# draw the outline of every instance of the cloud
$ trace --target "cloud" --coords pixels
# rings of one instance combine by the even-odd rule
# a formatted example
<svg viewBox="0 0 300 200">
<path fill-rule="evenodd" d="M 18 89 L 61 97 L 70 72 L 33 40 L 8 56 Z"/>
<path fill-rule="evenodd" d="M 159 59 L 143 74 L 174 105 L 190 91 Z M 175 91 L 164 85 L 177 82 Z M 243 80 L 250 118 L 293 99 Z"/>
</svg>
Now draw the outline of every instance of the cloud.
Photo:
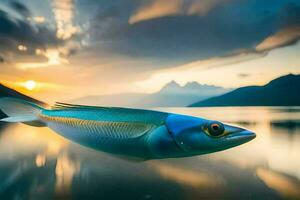
<svg viewBox="0 0 300 200">
<path fill-rule="evenodd" d="M 74 36 L 75 32 L 73 32 L 73 1 L 66 0 L 64 1 L 54 1 L 53 6 L 57 25 L 56 29 L 48 20 L 45 24 L 46 20 L 44 16 L 33 16 L 30 10 L 25 6 L 27 5 L 14 1 L 8 3 L 18 15 L 13 12 L 5 11 L 0 8 L 0 44 L 1 42 L 0 50 L 3 55 L 10 55 L 8 59 L 13 67 L 14 63 L 19 69 L 27 69 L 51 66 L 68 63 L 67 56 L 73 55 L 80 47 L 80 38 L 70 38 Z"/>
<path fill-rule="evenodd" d="M 162 5 L 165 1 L 152 1 L 148 0 L 134 6 L 130 4 L 123 4 L 115 3 L 113 7 L 101 8 L 90 22 L 90 44 L 94 46 L 99 60 L 106 60 L 104 51 L 112 57 L 124 57 L 134 60 L 142 60 L 139 65 L 121 65 L 109 70 L 118 73 L 126 71 L 135 75 L 134 80 L 135 87 L 153 91 L 157 90 L 172 77 L 176 77 L 183 83 L 189 79 L 197 78 L 194 74 L 203 71 L 224 70 L 239 62 L 241 66 L 247 65 L 248 61 L 263 58 L 272 50 L 284 46 L 281 42 L 274 44 L 273 48 L 257 48 L 263 41 L 281 31 L 298 24 L 297 16 L 298 5 L 279 1 L 274 2 L 274 6 L 266 7 L 267 3 L 257 0 L 242 2 L 238 0 L 210 1 L 184 1 L 180 3 Z M 238 71 L 232 77 L 236 79 Z M 292 45 L 288 41 L 285 45 Z M 149 60 L 154 62 L 149 65 Z M 253 79 L 249 77 L 246 81 Z"/>
<path fill-rule="evenodd" d="M 242 71 L 226 74 L 233 64 L 239 63 L 240 69 L 249 63 L 241 63 L 266 56 L 272 49 L 291 44 L 297 40 L 297 29 L 291 28 L 299 26 L 299 3 L 294 0 L 283 1 L 279 0 L 262 1 L 258 0 L 172 0 L 168 1 L 146 0 L 85 1 L 65 0 L 61 1 L 52 0 L 42 6 L 35 0 L 26 1 L 30 15 L 30 20 L 23 14 L 16 14 L 17 10 L 5 7 L 0 11 L 0 55 L 5 58 L 5 63 L 1 64 L 2 75 L 8 70 L 11 77 L 24 77 L 34 79 L 41 77 L 50 82 L 59 82 L 64 85 L 73 85 L 80 82 L 81 87 L 92 87 L 93 94 L 125 91 L 135 91 L 133 83 L 144 80 L 153 88 L 159 82 L 166 81 L 173 75 L 178 78 L 180 83 L 193 79 L 207 81 L 207 71 L 213 71 L 212 79 L 220 83 L 223 77 L 216 77 L 222 72 L 231 78 L 246 82 L 255 76 L 244 79 L 238 79 L 237 74 L 242 72 L 246 74 L 249 69 Z M 77 32 L 78 26 L 85 35 L 83 47 Z M 52 55 L 48 54 L 47 50 L 56 51 Z M 17 49 L 20 45 L 27 48 Z M 12 73 L 13 66 L 18 66 Z"/>
<path fill-rule="evenodd" d="M 10 1 L 10 6 L 17 12 L 21 15 L 26 18 L 26 17 L 30 17 L 31 15 L 31 13 L 27 7 L 23 4 L 17 1 L 12 1 L 11 3 Z"/>
<path fill-rule="evenodd" d="M 45 56 L 47 59 L 47 61 L 45 62 L 26 62 L 16 63 L 16 66 L 21 69 L 24 70 L 35 68 L 41 68 L 51 66 L 55 66 L 64 64 L 68 64 L 69 62 L 68 60 L 64 58 L 60 55 L 60 51 L 56 49 L 48 49 L 44 51 L 37 49 L 36 52 L 36 54 Z"/>
<path fill-rule="evenodd" d="M 12 15 L 0 9 L 0 39 L 1 43 L 0 50 L 5 51 L 9 51 L 16 52 L 18 45 L 22 45 L 32 49 L 39 48 L 44 48 L 47 46 L 54 46 L 58 45 L 62 43 L 59 39 L 56 38 L 55 31 L 50 29 L 45 26 L 36 25 L 31 23 L 25 18 L 16 18 Z"/>
<path fill-rule="evenodd" d="M 239 63 L 261 58 L 267 55 L 267 53 L 263 52 L 249 51 L 245 50 L 243 51 L 234 53 L 224 56 L 213 57 L 206 59 L 196 61 L 181 65 L 176 66 L 171 69 L 166 69 L 158 70 L 152 74 L 151 74 L 149 78 L 144 80 L 135 82 L 135 84 L 137 87 L 149 89 L 153 88 L 158 89 L 163 85 L 170 81 L 175 80 L 180 81 L 184 80 L 185 83 L 189 81 L 195 79 L 191 79 L 191 77 L 194 77 L 203 70 L 209 70 L 209 69 L 225 67 Z"/>
<path fill-rule="evenodd" d="M 186 15 L 198 15 L 203 16 L 207 15 L 209 11 L 210 11 L 215 7 L 222 4 L 231 1 L 229 0 L 203 0 L 199 1 L 199 0 L 197 1 L 193 1 L 187 9 L 186 13 L 188 14 Z"/>
<path fill-rule="evenodd" d="M 238 63 L 260 58 L 265 56 L 268 54 L 254 51 L 243 50 L 243 51 L 223 56 L 219 56 L 213 57 L 206 59 L 192 62 L 184 65 L 180 65 L 180 68 L 190 69 L 193 68 L 198 68 L 206 69 L 218 67 L 223 67 L 229 65 L 237 64 Z"/>
<path fill-rule="evenodd" d="M 75 5 L 73 0 L 53 0 L 53 10 L 55 17 L 57 28 L 57 37 L 64 40 L 69 39 L 74 35 L 79 32 L 79 28 L 76 26 L 74 26 L 74 15 Z"/>
<path fill-rule="evenodd" d="M 157 0 L 154 0 L 150 1 L 146 1 L 146 3 L 142 3 L 142 4 L 134 14 L 130 17 L 129 22 L 131 24 L 133 24 L 142 21 L 161 17 L 168 16 L 176 15 L 180 13 L 182 8 L 182 0 L 171 0 L 165 1 Z"/>
<path fill-rule="evenodd" d="M 299 40 L 300 36 L 300 25 L 295 25 L 297 26 L 293 26 L 287 27 L 270 36 L 265 39 L 259 44 L 256 46 L 256 50 L 259 51 L 268 51 L 273 49 L 290 45 L 294 44 Z"/>
<path fill-rule="evenodd" d="M 158 18 L 162 17 L 180 15 L 197 15 L 204 16 L 208 14 L 212 9 L 219 5 L 220 5 L 233 0 L 175 0 L 170 0 L 166 1 L 156 0 L 146 1 L 144 0 L 134 13 L 129 17 L 129 23 L 132 24 L 139 22 Z"/>
<path fill-rule="evenodd" d="M 36 23 L 45 23 L 46 20 L 45 17 L 41 16 L 35 16 L 37 17 L 33 17 L 32 20 Z"/>
<path fill-rule="evenodd" d="M 246 73 L 240 73 L 239 72 L 238 77 L 242 78 L 246 78 L 250 76 L 250 74 Z"/>
<path fill-rule="evenodd" d="M 169 62 L 168 66 L 174 66 L 175 62 L 189 62 L 195 60 L 199 60 L 206 59 L 210 57 L 226 55 L 241 49 L 255 50 L 258 45 L 267 38 L 285 28 L 298 23 L 297 16 L 298 6 L 287 2 L 277 2 L 277 9 L 265 8 L 265 4 L 261 1 L 255 0 L 243 3 L 237 0 L 205 1 L 175 1 L 172 3 L 161 1 L 142 1 L 141 5 L 137 7 L 115 4 L 113 8 L 109 8 L 98 11 L 96 16 L 91 20 L 89 32 L 90 38 L 90 45 L 96 42 L 102 44 L 101 48 L 113 54 L 120 54 L 132 57 L 147 57 L 155 59 L 159 59 L 163 62 Z M 126 19 L 128 15 L 130 24 Z M 261 51 L 261 47 L 257 50 Z"/>
</svg>

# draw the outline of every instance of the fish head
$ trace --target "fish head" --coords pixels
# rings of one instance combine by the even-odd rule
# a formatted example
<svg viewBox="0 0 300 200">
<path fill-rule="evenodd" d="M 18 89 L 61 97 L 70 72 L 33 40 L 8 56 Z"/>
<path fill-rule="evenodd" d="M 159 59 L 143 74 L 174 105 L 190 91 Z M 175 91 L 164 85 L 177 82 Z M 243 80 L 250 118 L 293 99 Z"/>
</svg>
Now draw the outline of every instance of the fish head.
<svg viewBox="0 0 300 200">
<path fill-rule="evenodd" d="M 249 141 L 256 137 L 255 133 L 240 127 L 238 127 L 222 123 L 223 122 L 209 120 L 200 118 L 182 115 L 176 115 L 170 114 L 166 120 L 166 124 L 168 131 L 179 148 L 183 151 L 188 155 L 197 155 L 215 152 L 231 148 L 240 145 Z"/>
</svg>

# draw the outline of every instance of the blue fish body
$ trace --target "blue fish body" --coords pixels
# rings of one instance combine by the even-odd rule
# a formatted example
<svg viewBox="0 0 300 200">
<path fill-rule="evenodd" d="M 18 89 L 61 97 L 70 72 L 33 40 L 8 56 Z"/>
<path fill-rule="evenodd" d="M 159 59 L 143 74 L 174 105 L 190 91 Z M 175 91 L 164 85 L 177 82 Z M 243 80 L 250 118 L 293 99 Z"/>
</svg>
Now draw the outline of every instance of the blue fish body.
<svg viewBox="0 0 300 200">
<path fill-rule="evenodd" d="M 123 108 L 84 106 L 65 104 L 58 104 L 51 109 L 47 109 L 26 101 L 7 97 L 0 99 L 0 109 L 4 111 L 9 117 L 1 120 L 9 122 L 22 122 L 34 126 L 46 126 L 63 136 L 75 142 L 88 147 L 116 155 L 142 159 L 156 159 L 182 157 L 191 156 L 215 152 L 233 147 L 249 141 L 256 136 L 253 132 L 237 127 L 224 124 L 220 122 L 189 116 L 175 114 L 148 110 Z"/>
</svg>

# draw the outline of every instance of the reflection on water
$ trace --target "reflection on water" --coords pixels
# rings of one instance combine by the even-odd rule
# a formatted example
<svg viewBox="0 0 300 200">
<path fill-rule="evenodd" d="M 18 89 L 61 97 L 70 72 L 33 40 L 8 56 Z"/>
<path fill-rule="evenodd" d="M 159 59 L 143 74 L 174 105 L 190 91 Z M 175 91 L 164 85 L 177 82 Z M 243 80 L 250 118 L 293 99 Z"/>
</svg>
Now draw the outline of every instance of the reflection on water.
<svg viewBox="0 0 300 200">
<path fill-rule="evenodd" d="M 61 197 L 66 197 L 70 195 L 71 193 L 71 186 L 73 178 L 73 177 L 78 170 L 79 172 L 79 163 L 70 159 L 66 152 L 63 153 L 57 157 L 56 167 L 55 169 L 56 181 L 55 188 L 56 194 L 60 195 L 58 196 L 64 195 Z"/>
<path fill-rule="evenodd" d="M 288 198 L 295 199 L 300 197 L 300 189 L 299 191 L 300 186 L 299 181 L 295 180 L 293 180 L 279 173 L 277 173 L 274 171 L 266 170 L 262 168 L 258 168 L 257 170 L 257 174 L 269 187 L 274 189 L 279 192 L 282 196 Z"/>
<path fill-rule="evenodd" d="M 159 162 L 151 162 L 153 163 L 149 163 L 162 177 L 162 178 L 176 182 L 183 185 L 188 185 L 186 186 L 197 188 L 210 187 L 217 187 L 215 186 L 223 187 L 224 183 L 224 180 L 219 176 L 214 175 L 216 174 L 208 173 L 210 172 L 205 173 L 190 169 L 186 168 L 188 169 L 181 168 L 167 164 L 163 164 Z"/>
<path fill-rule="evenodd" d="M 214 119 L 243 126 L 257 133 L 258 137 L 250 143 L 225 151 L 207 155 L 188 158 L 158 160 L 142 162 L 133 162 L 114 157 L 110 155 L 83 147 L 68 141 L 46 128 L 35 128 L 20 124 L 10 125 L 1 124 L 0 129 L 0 199 L 202 199 L 228 198 L 233 199 L 300 199 L 300 107 L 283 107 L 279 108 L 255 107 L 231 108 L 163 108 L 164 111 L 179 113 Z"/>
</svg>

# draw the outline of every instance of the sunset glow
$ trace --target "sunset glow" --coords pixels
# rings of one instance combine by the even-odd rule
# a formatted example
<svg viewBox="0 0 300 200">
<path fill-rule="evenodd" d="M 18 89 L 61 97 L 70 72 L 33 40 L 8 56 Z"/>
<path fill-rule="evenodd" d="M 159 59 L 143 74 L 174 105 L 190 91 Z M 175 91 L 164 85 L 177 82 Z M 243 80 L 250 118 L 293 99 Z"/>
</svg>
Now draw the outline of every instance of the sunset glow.
<svg viewBox="0 0 300 200">
<path fill-rule="evenodd" d="M 25 82 L 25 85 L 24 85 L 27 90 L 34 90 L 35 89 L 37 85 L 35 81 L 31 80 L 29 80 Z"/>
<path fill-rule="evenodd" d="M 277 199 L 281 200 L 300 199 L 300 0 L 94 0 L 0 0 L 0 200 L 21 199 L 112 199 L 162 199 L 185 200 L 212 199 Z"/>
<path fill-rule="evenodd" d="M 94 1 L 88 4 L 84 1 L 66 0 L 39 1 L 29 0 L 18 6 L 24 8 L 22 13 L 6 1 L 0 2 L 0 10 L 8 13 L 0 17 L 4 24 L 0 29 L 0 66 L 1 70 L 0 81 L 9 85 L 19 91 L 38 98 L 45 98 L 49 101 L 70 100 L 80 97 L 129 93 L 154 93 L 161 90 L 167 83 L 174 81 L 180 85 L 184 85 L 189 82 L 195 82 L 227 88 L 235 88 L 252 85 L 263 85 L 275 78 L 291 73 L 296 74 L 300 73 L 300 61 L 299 57 L 300 45 L 299 1 L 292 0 L 282 1 L 277 0 L 271 4 L 264 1 L 253 0 L 242 4 L 238 1 L 218 0 L 172 0 L 168 3 L 162 0 L 132 1 L 125 3 L 119 0 L 106 2 Z M 38 85 L 33 81 L 24 84 L 26 80 L 38 80 Z"/>
</svg>

